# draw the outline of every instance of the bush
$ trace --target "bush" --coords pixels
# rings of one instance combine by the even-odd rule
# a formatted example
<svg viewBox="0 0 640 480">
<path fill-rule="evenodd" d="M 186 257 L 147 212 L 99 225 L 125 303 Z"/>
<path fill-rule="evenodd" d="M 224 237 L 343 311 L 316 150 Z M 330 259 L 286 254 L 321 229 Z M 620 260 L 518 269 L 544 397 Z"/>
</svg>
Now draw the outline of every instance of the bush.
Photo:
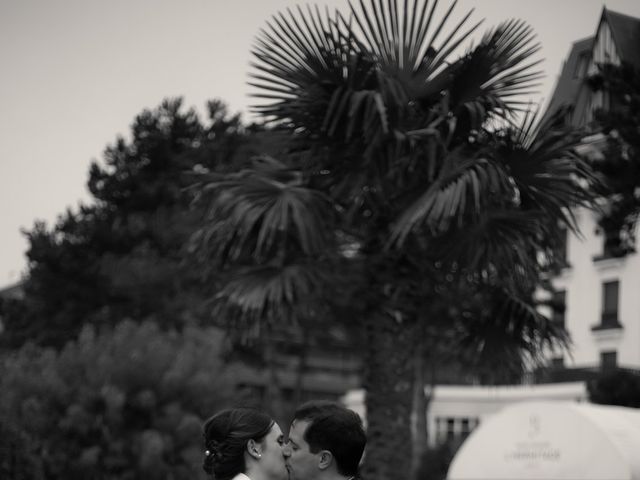
<svg viewBox="0 0 640 480">
<path fill-rule="evenodd" d="M 83 330 L 77 341 L 72 342 L 59 352 L 29 345 L 4 357 L 0 366 L 0 425 L 5 429 L 19 432 L 18 438 L 27 437 L 28 450 L 38 454 L 46 478 L 83 479 L 192 479 L 203 478 L 201 424 L 206 417 L 230 403 L 233 385 L 219 357 L 221 334 L 217 330 L 189 327 L 181 332 L 163 332 L 153 323 L 135 324 L 126 320 L 112 330 L 98 335 L 90 327 Z M 6 459 L 0 459 L 0 465 L 8 464 Z"/>
<path fill-rule="evenodd" d="M 21 480 L 40 480 L 43 478 L 42 471 L 42 465 L 37 454 L 33 450 L 30 441 L 24 433 L 4 422 L 0 421 L 0 478 L 4 479 Z"/>
<path fill-rule="evenodd" d="M 421 463 L 416 477 L 421 480 L 445 480 L 450 465 L 457 450 L 459 445 L 447 442 L 434 447 L 429 447 L 424 453 L 421 459 Z"/>
<path fill-rule="evenodd" d="M 588 383 L 588 388 L 590 401 L 594 403 L 629 407 L 640 408 L 640 375 L 620 369 L 601 373 L 597 378 Z"/>
</svg>

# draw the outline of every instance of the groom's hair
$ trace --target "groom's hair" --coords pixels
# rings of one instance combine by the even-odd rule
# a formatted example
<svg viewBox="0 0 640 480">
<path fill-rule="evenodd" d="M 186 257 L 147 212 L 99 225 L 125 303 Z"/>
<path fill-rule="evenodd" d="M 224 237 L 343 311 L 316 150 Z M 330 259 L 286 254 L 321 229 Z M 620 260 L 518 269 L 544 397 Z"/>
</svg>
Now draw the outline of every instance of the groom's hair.
<svg viewBox="0 0 640 480">
<path fill-rule="evenodd" d="M 315 453 L 324 450 L 331 452 L 335 460 L 338 473 L 347 476 L 357 476 L 358 467 L 366 444 L 366 437 L 361 419 L 358 414 L 336 402 L 317 400 L 305 403 L 298 407 L 294 416 L 294 421 L 298 420 L 310 422 L 303 435 L 304 440 L 309 444 L 310 452 Z"/>
</svg>

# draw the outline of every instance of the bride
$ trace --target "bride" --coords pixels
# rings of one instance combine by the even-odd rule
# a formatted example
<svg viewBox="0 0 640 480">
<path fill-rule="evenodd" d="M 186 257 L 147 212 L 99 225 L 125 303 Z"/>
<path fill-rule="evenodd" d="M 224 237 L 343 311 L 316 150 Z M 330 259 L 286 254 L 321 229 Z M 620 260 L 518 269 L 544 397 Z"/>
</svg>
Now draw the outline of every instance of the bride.
<svg viewBox="0 0 640 480">
<path fill-rule="evenodd" d="M 206 421 L 204 425 L 205 453 L 203 469 L 216 480 L 286 480 L 288 476 L 282 451 L 283 436 L 280 427 L 268 414 L 249 408 L 233 408 L 221 411 Z"/>
</svg>

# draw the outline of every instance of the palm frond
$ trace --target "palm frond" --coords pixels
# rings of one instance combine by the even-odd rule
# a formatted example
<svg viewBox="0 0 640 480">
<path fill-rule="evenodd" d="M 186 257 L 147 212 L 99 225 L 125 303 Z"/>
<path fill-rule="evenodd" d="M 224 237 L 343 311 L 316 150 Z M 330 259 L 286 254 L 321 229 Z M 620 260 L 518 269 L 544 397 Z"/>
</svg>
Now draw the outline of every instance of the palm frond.
<svg viewBox="0 0 640 480">
<path fill-rule="evenodd" d="M 542 365 L 545 349 L 566 349 L 570 343 L 567 333 L 562 327 L 540 313 L 531 302 L 506 289 L 496 286 L 490 289 L 491 296 L 494 300 L 489 302 L 494 308 L 479 317 L 467 317 L 459 326 L 458 349 L 466 353 L 464 361 L 471 369 L 488 374 L 507 371 L 520 376 L 525 370 Z"/>
<path fill-rule="evenodd" d="M 478 272 L 482 275 L 497 275 L 511 280 L 514 285 L 525 285 L 537 276 L 542 267 L 543 255 L 554 256 L 550 249 L 551 240 L 558 232 L 556 224 L 539 211 L 525 211 L 514 209 L 503 209 L 496 208 L 485 210 L 475 221 L 467 223 L 463 228 L 453 229 L 439 239 L 438 243 L 433 246 L 434 253 L 449 263 L 454 262 L 470 271 Z"/>
<path fill-rule="evenodd" d="M 533 111 L 526 114 L 520 124 L 486 135 L 477 142 L 473 151 L 460 148 L 457 152 L 465 152 L 465 159 L 460 162 L 459 153 L 449 154 L 439 175 L 420 196 L 405 209 L 393 226 L 390 235 L 389 245 L 401 246 L 409 233 L 425 226 L 437 235 L 464 221 L 476 225 L 472 212 L 483 214 L 484 209 L 509 207 L 514 210 L 533 212 L 565 224 L 578 234 L 572 208 L 578 205 L 592 206 L 594 197 L 593 193 L 598 181 L 588 164 L 576 154 L 575 149 L 581 142 L 581 133 L 558 127 L 558 123 L 552 118 L 540 124 L 538 112 Z M 504 201 L 502 207 L 494 203 L 498 196 Z"/>
<path fill-rule="evenodd" d="M 300 305 L 312 295 L 318 295 L 326 281 L 326 272 L 317 264 L 308 262 L 304 263 L 299 262 L 282 266 L 274 265 L 260 265 L 237 270 L 216 296 L 217 300 L 223 309 L 236 308 L 241 318 L 257 320 L 268 318 L 281 318 L 298 309 Z"/>
<path fill-rule="evenodd" d="M 287 15 L 280 13 L 274 16 L 256 39 L 252 53 L 256 61 L 251 64 L 256 72 L 249 75 L 256 81 L 250 84 L 260 91 L 253 96 L 274 100 L 270 103 L 253 106 L 255 111 L 277 120 L 293 119 L 299 122 L 307 115 L 311 114 L 319 99 L 327 103 L 336 86 L 342 85 L 350 72 L 343 71 L 354 55 L 354 44 L 342 41 L 342 34 L 336 26 L 336 19 L 331 19 L 328 13 L 322 15 L 317 7 L 313 11 L 310 6 L 304 11 L 298 6 L 297 15 L 288 8 Z"/>
<path fill-rule="evenodd" d="M 424 226 L 433 234 L 438 235 L 447 231 L 449 227 L 456 224 L 460 225 L 464 219 L 470 215 L 477 215 L 485 209 L 493 197 L 501 194 L 506 197 L 513 196 L 513 187 L 506 174 L 499 166 L 480 155 L 476 159 L 467 149 L 457 149 L 444 160 L 439 174 L 423 193 L 404 210 L 393 226 L 390 235 L 388 246 L 396 245 L 401 246 L 410 232 Z"/>
<path fill-rule="evenodd" d="M 439 21 L 435 21 L 437 0 L 427 12 L 427 0 L 404 1 L 402 6 L 397 0 L 359 0 L 359 8 L 350 3 L 351 13 L 347 19 L 337 10 L 333 18 L 329 14 L 321 15 L 317 9 L 277 15 L 261 32 L 254 45 L 253 55 L 256 60 L 252 65 L 256 72 L 251 74 L 253 80 L 250 84 L 258 89 L 254 96 L 270 101 L 254 107 L 255 111 L 272 120 L 290 122 L 291 126 L 318 134 L 351 138 L 362 135 L 368 144 L 393 131 L 391 124 L 402 119 L 414 93 L 437 86 L 430 83 L 451 61 L 450 56 L 480 23 L 465 29 L 471 11 L 456 24 L 449 25 L 448 21 L 455 6 L 455 1 Z M 447 29 L 451 33 L 439 42 L 439 34 Z"/>
<path fill-rule="evenodd" d="M 563 127 L 553 116 L 540 124 L 537 111 L 524 116 L 521 125 L 506 129 L 496 139 L 496 160 L 504 165 L 516 186 L 523 209 L 538 209 L 550 218 L 554 218 L 564 223 L 574 232 L 579 234 L 576 222 L 572 212 L 572 207 L 579 206 L 593 207 L 594 197 L 593 192 L 598 189 L 599 181 L 586 161 L 576 153 L 576 149 L 582 142 L 582 132 Z"/>
<path fill-rule="evenodd" d="M 414 76 L 418 82 L 425 82 L 442 66 L 447 62 L 451 53 L 478 27 L 480 23 L 463 30 L 473 10 L 471 10 L 454 26 L 449 25 L 448 21 L 458 1 L 452 2 L 447 11 L 433 27 L 435 31 L 431 30 L 432 22 L 436 16 L 435 12 L 438 2 L 435 0 L 427 13 L 429 1 L 423 0 L 404 1 L 401 5 L 397 0 L 371 0 L 367 3 L 363 0 L 359 0 L 358 7 L 350 2 L 351 16 L 357 29 L 352 36 L 357 40 L 362 50 L 370 53 L 382 70 L 400 78 L 406 82 L 415 83 Z M 436 41 L 443 30 L 450 30 L 449 36 L 440 42 Z"/>
<path fill-rule="evenodd" d="M 208 194 L 209 208 L 207 225 L 197 233 L 195 241 L 216 246 L 213 256 L 221 260 L 235 260 L 249 252 L 256 259 L 269 258 L 277 250 L 282 257 L 288 250 L 307 255 L 317 255 L 324 251 L 331 238 L 330 227 L 333 211 L 329 202 L 323 194 L 302 185 L 299 172 L 285 168 L 278 162 L 268 157 L 262 157 L 254 162 L 254 168 L 211 179 L 202 186 L 202 191 Z"/>
<path fill-rule="evenodd" d="M 520 99 L 529 94 L 534 93 L 539 81 L 544 75 L 542 71 L 535 69 L 542 60 L 531 60 L 541 47 L 535 40 L 535 35 L 531 27 L 521 20 L 508 20 L 486 34 L 478 45 L 443 73 L 454 78 L 451 89 L 452 101 L 458 115 L 467 111 L 472 115 L 470 128 L 478 129 L 482 125 L 473 118 L 472 111 L 480 109 L 484 111 L 483 119 L 490 115 L 496 115 L 503 118 L 511 118 L 514 113 L 522 110 Z"/>
</svg>

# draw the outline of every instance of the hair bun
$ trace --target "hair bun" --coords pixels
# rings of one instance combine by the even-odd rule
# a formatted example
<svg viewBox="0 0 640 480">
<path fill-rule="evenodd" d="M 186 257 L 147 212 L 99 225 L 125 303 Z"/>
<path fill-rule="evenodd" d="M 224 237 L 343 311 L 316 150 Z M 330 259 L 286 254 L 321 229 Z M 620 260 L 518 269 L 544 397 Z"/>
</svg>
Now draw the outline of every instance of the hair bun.
<svg viewBox="0 0 640 480">
<path fill-rule="evenodd" d="M 219 459 L 220 455 L 220 443 L 214 440 L 210 440 L 205 447 L 206 449 L 204 453 L 205 456 L 203 464 L 203 468 L 207 474 L 214 475 L 214 466 L 215 462 Z"/>
<path fill-rule="evenodd" d="M 257 410 L 240 407 L 221 411 L 207 420 L 203 426 L 204 446 L 204 453 L 203 470 L 217 480 L 232 480 L 238 473 L 242 473 L 246 467 L 244 460 L 244 452 L 248 441 L 252 439 L 259 441 L 267 435 L 272 427 L 273 421 L 269 416 Z"/>
</svg>

